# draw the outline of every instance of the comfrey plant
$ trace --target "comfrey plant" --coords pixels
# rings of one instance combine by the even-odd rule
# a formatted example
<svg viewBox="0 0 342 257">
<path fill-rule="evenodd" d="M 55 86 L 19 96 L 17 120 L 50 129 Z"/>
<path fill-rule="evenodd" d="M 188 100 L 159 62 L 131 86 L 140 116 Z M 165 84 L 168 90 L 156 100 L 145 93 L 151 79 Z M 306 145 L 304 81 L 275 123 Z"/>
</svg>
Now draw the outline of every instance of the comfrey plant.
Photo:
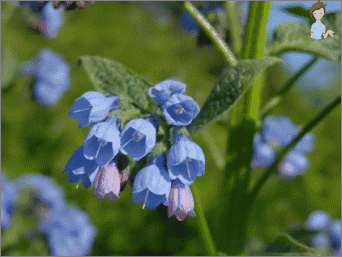
<svg viewBox="0 0 342 257">
<path fill-rule="evenodd" d="M 21 65 L 20 70 L 23 74 L 30 75 L 34 76 L 33 92 L 33 96 L 36 100 L 38 102 L 43 105 L 50 106 L 56 104 L 60 98 L 68 89 L 70 85 L 70 68 L 69 64 L 65 61 L 63 57 L 47 48 L 41 49 L 33 62 L 27 62 Z"/>
<path fill-rule="evenodd" d="M 278 152 L 289 144 L 294 138 L 297 135 L 298 131 L 294 124 L 288 118 L 280 117 L 268 116 L 265 120 L 259 132 L 255 134 L 253 144 L 254 145 L 252 163 L 251 161 L 252 168 L 263 167 L 268 167 L 275 159 L 277 151 Z M 312 133 L 307 133 L 302 139 L 288 154 L 278 167 L 278 174 L 283 178 L 292 178 L 303 174 L 309 163 L 309 162 L 304 154 L 312 150 L 314 143 L 314 137 Z"/>
<path fill-rule="evenodd" d="M 22 236 L 26 237 L 37 236 L 41 232 L 47 239 L 51 255 L 58 256 L 83 256 L 91 252 L 93 242 L 96 232 L 94 225 L 92 225 L 87 214 L 76 207 L 66 204 L 64 197 L 64 190 L 56 184 L 52 178 L 38 174 L 25 174 L 20 177 L 13 183 L 9 184 L 2 174 L 2 199 L 1 203 L 2 213 L 2 228 L 12 229 L 10 226 L 24 226 L 19 222 L 24 222 L 26 227 L 28 223 L 31 228 L 29 233 L 24 235 L 28 230 L 22 230 Z M 9 213 L 15 207 L 17 210 L 16 214 L 18 217 L 14 220 L 18 223 L 10 224 Z M 8 238 L 14 235 L 9 233 L 4 235 L 4 243 L 8 242 Z"/>
<path fill-rule="evenodd" d="M 69 112 L 70 116 L 80 121 L 79 126 L 94 125 L 88 133 L 82 146 L 75 151 L 66 165 L 64 172 L 67 172 L 69 182 L 77 182 L 82 179 L 84 188 L 89 188 L 94 183 L 94 193 L 100 200 L 107 196 L 113 202 L 119 197 L 120 187 L 124 182 L 123 175 L 124 171 L 129 171 L 132 164 L 128 166 L 128 170 L 117 163 L 128 156 L 135 162 L 141 161 L 143 166 L 147 159 L 149 164 L 136 173 L 132 172 L 133 184 L 133 203 L 144 202 L 143 207 L 154 209 L 161 204 L 169 207 L 168 211 L 169 217 L 175 214 L 178 220 L 183 220 L 187 214 L 194 216 L 194 202 L 189 186 L 194 181 L 196 177 L 204 175 L 205 165 L 204 153 L 198 145 L 191 141 L 183 126 L 189 125 L 198 114 L 200 110 L 197 103 L 189 96 L 185 95 L 185 84 L 174 80 L 165 80 L 148 89 L 148 95 L 157 103 L 161 105 L 159 113 L 164 115 L 147 114 L 146 118 L 141 117 L 129 120 L 125 125 L 116 115 L 108 116 L 111 111 L 120 111 L 120 107 L 126 108 L 126 103 L 120 104 L 121 96 L 106 96 L 98 92 L 87 92 L 77 99 Z M 157 134 L 161 134 L 161 129 L 173 131 L 173 146 L 167 138 L 157 141 Z"/>
<path fill-rule="evenodd" d="M 308 21 L 300 25 L 292 24 L 290 28 L 283 24 L 276 29 L 274 42 L 268 44 L 266 31 L 271 2 L 250 2 L 248 18 L 243 41 L 238 23 L 238 8 L 235 1 L 226 1 L 223 5 L 227 14 L 227 19 L 231 19 L 231 49 L 211 22 L 189 2 L 180 2 L 180 4 L 217 49 L 227 66 L 218 77 L 208 97 L 201 108 L 190 96 L 185 95 L 185 84 L 174 80 L 166 80 L 154 85 L 118 62 L 97 56 L 80 56 L 79 63 L 85 70 L 95 89 L 95 92 L 87 92 L 75 101 L 69 113 L 72 118 L 78 119 L 80 127 L 92 125 L 82 145 L 74 151 L 64 170 L 70 183 L 82 182 L 85 189 L 94 184 L 94 193 L 100 200 L 107 197 L 112 201 L 116 201 L 127 182 L 131 182 L 134 203 L 142 203 L 150 209 L 166 206 L 168 217 L 175 215 L 178 220 L 183 220 L 187 216 L 198 216 L 198 221 L 208 255 L 218 255 L 217 246 L 221 250 L 223 255 L 243 255 L 249 225 L 248 222 L 258 195 L 270 177 L 277 171 L 281 177 L 293 177 L 302 174 L 308 167 L 309 162 L 305 154 L 313 149 L 314 137 L 309 132 L 333 110 L 342 101 L 340 95 L 299 130 L 289 119 L 269 116 L 273 109 L 281 103 L 284 96 L 295 83 L 313 64 L 317 59 L 310 62 L 287 81 L 278 93 L 261 109 L 260 98 L 264 82 L 264 73 L 270 66 L 283 62 L 277 56 L 289 50 L 289 43 L 292 50 L 307 52 L 333 60 L 340 60 L 340 37 L 335 36 L 321 46 L 319 41 L 313 46 L 309 36 L 304 37 L 303 28 L 309 27 Z M 215 223 L 220 225 L 210 227 L 205 218 L 195 180 L 205 172 L 205 157 L 201 147 L 191 140 L 203 134 L 203 143 L 214 134 L 204 130 L 205 126 L 215 121 L 223 127 L 227 134 L 227 147 L 224 155 L 220 154 L 215 144 L 208 145 L 221 164 L 220 176 L 223 186 L 218 188 L 216 197 L 220 198 L 222 208 L 216 211 Z M 329 19 L 332 30 L 339 31 L 340 13 L 333 13 Z M 266 167 L 257 179 L 252 176 L 252 167 Z"/>
</svg>

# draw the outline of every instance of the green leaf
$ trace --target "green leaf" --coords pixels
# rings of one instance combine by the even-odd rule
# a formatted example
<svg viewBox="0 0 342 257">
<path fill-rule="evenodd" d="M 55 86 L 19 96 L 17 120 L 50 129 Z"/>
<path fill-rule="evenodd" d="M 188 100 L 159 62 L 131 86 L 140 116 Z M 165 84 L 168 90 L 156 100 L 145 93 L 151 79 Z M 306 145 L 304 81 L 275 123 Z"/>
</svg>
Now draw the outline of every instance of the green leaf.
<svg viewBox="0 0 342 257">
<path fill-rule="evenodd" d="M 193 132 L 210 122 L 231 108 L 232 106 L 246 90 L 254 79 L 263 71 L 273 64 L 283 61 L 276 57 L 266 57 L 259 60 L 240 60 L 236 66 L 228 68 L 222 72 L 217 81 L 207 100 L 201 109 L 199 114 L 188 127 L 189 132 Z"/>
<path fill-rule="evenodd" d="M 299 16 L 303 18 L 312 19 L 309 12 L 309 9 L 305 9 L 305 7 L 301 5 L 297 5 L 299 6 L 292 6 L 283 8 L 282 10 L 288 13 L 293 14 Z"/>
<path fill-rule="evenodd" d="M 311 27 L 310 20 L 299 23 L 283 23 L 277 26 L 273 35 L 274 39 L 267 51 L 269 55 L 278 55 L 284 52 L 291 51 L 297 51 L 310 53 L 333 60 L 339 60 L 341 55 L 341 31 L 340 27 L 341 21 L 341 12 L 337 12 L 333 13 L 328 13 L 322 18 L 322 22 L 325 26 L 326 30 L 332 30 L 334 33 L 332 38 L 329 34 L 327 38 L 322 37 L 320 40 L 312 39 L 310 35 Z"/>
<path fill-rule="evenodd" d="M 114 95 L 123 96 L 132 104 L 138 107 L 145 112 L 159 113 L 158 104 L 151 99 L 148 94 L 148 88 L 152 86 L 152 85 L 139 75 L 124 66 L 119 62 L 96 56 L 81 56 L 79 62 L 85 69 L 88 74 L 90 79 L 96 90 L 97 90 L 107 95 Z"/>
<path fill-rule="evenodd" d="M 1 67 L 1 75 L 2 73 L 1 82 L 1 86 L 2 88 L 8 86 L 12 80 L 15 74 L 18 67 L 18 61 L 12 51 L 7 47 L 6 47 L 3 52 L 2 54 Z"/>
</svg>

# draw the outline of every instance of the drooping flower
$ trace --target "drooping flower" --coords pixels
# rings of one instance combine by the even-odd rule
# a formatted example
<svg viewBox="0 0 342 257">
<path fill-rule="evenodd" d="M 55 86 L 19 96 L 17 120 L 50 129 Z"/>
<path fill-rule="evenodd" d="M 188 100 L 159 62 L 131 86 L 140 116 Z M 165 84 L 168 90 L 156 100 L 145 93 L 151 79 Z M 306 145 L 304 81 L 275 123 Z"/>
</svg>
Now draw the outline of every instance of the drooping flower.
<svg viewBox="0 0 342 257">
<path fill-rule="evenodd" d="M 171 147 L 168 153 L 167 158 L 167 165 L 169 173 L 171 179 L 174 180 L 178 178 L 183 184 L 190 185 L 194 181 L 196 177 L 204 175 L 205 169 L 205 158 L 204 154 L 202 150 L 198 145 L 191 141 L 189 139 L 187 135 L 182 135 Z"/>
<path fill-rule="evenodd" d="M 150 165 L 144 168 L 138 172 L 135 178 L 133 186 L 133 203 L 137 203 L 144 202 L 143 209 L 145 205 L 150 209 L 153 209 L 162 203 L 167 206 L 171 187 L 171 181 L 165 167 L 165 155 L 161 155 L 156 158 L 152 158 Z"/>
<path fill-rule="evenodd" d="M 105 97 L 102 93 L 91 91 L 85 93 L 80 97 L 74 101 L 74 105 L 69 112 L 69 116 L 75 119 L 80 119 L 79 127 L 81 128 L 88 125 L 97 123 L 105 119 L 109 112 L 120 107 L 117 96 L 111 96 Z"/>
<path fill-rule="evenodd" d="M 136 119 L 132 120 L 125 125 L 121 133 L 121 146 L 120 150 L 123 154 L 131 156 L 133 160 L 138 161 L 149 153 L 155 145 L 156 139 L 156 129 L 152 123 L 147 119 Z"/>
<path fill-rule="evenodd" d="M 15 210 L 15 204 L 14 204 L 17 197 L 17 187 L 15 184 L 8 181 L 6 176 L 2 173 L 1 174 L 1 228 L 6 228 L 10 226 L 11 224 L 11 217 L 13 213 Z"/>
<path fill-rule="evenodd" d="M 328 229 L 328 233 L 332 241 L 332 244 L 333 248 L 337 249 L 341 249 L 341 220 L 338 220 L 336 219 L 332 221 Z"/>
<path fill-rule="evenodd" d="M 194 208 L 194 200 L 190 189 L 189 186 L 182 183 L 178 180 L 175 180 L 171 182 L 171 190 L 169 198 L 168 211 L 168 215 L 169 219 L 172 215 L 175 215 L 179 221 L 183 221 L 186 216 L 189 215 L 193 217 L 195 217 L 196 216 L 193 210 Z"/>
<path fill-rule="evenodd" d="M 323 249 L 328 250 L 331 248 L 331 242 L 326 232 L 320 232 L 312 237 L 310 241 L 310 245 L 315 248 Z"/>
<path fill-rule="evenodd" d="M 111 116 L 104 122 L 99 123 L 93 126 L 87 135 L 84 141 L 84 155 L 87 159 L 91 160 L 95 160 L 98 165 L 103 166 L 107 164 L 118 154 L 120 147 L 120 139 L 119 122 L 115 116 Z"/>
<path fill-rule="evenodd" d="M 175 94 L 184 94 L 186 85 L 178 81 L 174 80 L 165 80 L 150 88 L 148 92 L 149 94 L 157 103 L 162 104 L 169 100 L 170 97 Z"/>
<path fill-rule="evenodd" d="M 322 230 L 328 227 L 330 223 L 331 219 L 331 218 L 330 214 L 324 211 L 320 210 L 316 210 L 316 211 L 311 212 L 306 221 L 306 225 L 309 229 L 317 231 Z"/>
<path fill-rule="evenodd" d="M 54 213 L 49 217 L 49 221 L 46 225 L 43 230 L 47 235 L 48 240 L 52 256 L 83 256 L 89 254 L 92 248 L 93 243 L 96 233 L 96 229 L 89 219 L 88 215 L 84 212 L 75 207 L 71 206 L 66 206 L 64 209 Z"/>
<path fill-rule="evenodd" d="M 88 188 L 92 185 L 95 179 L 97 173 L 99 169 L 99 165 L 96 164 L 95 160 L 90 160 L 85 158 L 84 155 L 84 145 L 83 145 L 77 149 L 72 155 L 67 163 L 65 168 L 63 172 L 67 172 L 67 176 L 68 180 L 70 183 L 74 183 L 80 181 L 82 178 L 83 186 L 83 187 L 87 189 Z"/>
<path fill-rule="evenodd" d="M 175 94 L 170 97 L 168 101 L 164 103 L 163 108 L 163 112 L 165 117 L 170 124 L 177 126 L 184 126 L 189 125 L 192 121 L 198 114 L 200 111 L 198 104 L 189 96 L 180 94 Z"/>
<path fill-rule="evenodd" d="M 121 179 L 117 165 L 114 161 L 113 163 L 110 163 L 105 166 L 100 168 L 95 179 L 94 186 L 94 195 L 97 195 L 99 200 L 101 200 L 106 196 L 113 202 L 117 199 L 120 191 L 120 185 Z"/>
</svg>

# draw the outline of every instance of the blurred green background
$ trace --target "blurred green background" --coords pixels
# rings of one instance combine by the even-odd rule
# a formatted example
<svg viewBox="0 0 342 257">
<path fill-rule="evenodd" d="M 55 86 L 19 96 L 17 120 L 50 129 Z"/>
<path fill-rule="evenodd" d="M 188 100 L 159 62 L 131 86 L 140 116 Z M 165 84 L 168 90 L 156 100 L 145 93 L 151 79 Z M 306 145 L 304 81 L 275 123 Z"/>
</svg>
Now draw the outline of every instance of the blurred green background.
<svg viewBox="0 0 342 257">
<path fill-rule="evenodd" d="M 18 9 L 14 9 L 13 15 L 5 20 L 6 2 L 1 2 L 2 12 L 1 41 L 1 54 L 9 48 L 19 63 L 33 59 L 42 47 L 46 47 L 62 55 L 71 66 L 71 87 L 54 107 L 45 107 L 33 102 L 31 95 L 32 78 L 15 75 L 12 81 L 1 89 L 1 149 L 2 169 L 12 180 L 24 173 L 37 172 L 53 177 L 65 190 L 67 202 L 77 204 L 90 215 L 92 221 L 99 231 L 91 255 L 207 255 L 197 222 L 197 218 L 188 217 L 182 222 L 166 218 L 155 210 L 142 209 L 142 204 L 133 204 L 131 200 L 131 188 L 127 187 L 114 204 L 107 199 L 100 202 L 93 196 L 91 188 L 87 190 L 69 183 L 63 170 L 72 153 L 82 144 L 89 127 L 78 129 L 78 122 L 68 116 L 68 111 L 77 97 L 93 88 L 83 69 L 77 66 L 77 58 L 82 55 L 95 55 L 115 60 L 155 83 L 170 77 L 175 77 L 187 85 L 186 94 L 190 95 L 202 106 L 217 77 L 225 67 L 223 60 L 214 47 L 197 47 L 195 39 L 179 28 L 179 21 L 182 10 L 174 9 L 167 22 L 161 22 L 151 7 L 137 2 L 96 2 L 84 9 L 65 14 L 66 22 L 55 40 L 48 40 L 25 24 Z M 334 218 L 341 219 L 341 110 L 339 106 L 312 131 L 316 136 L 315 150 L 309 154 L 310 166 L 304 175 L 289 181 L 281 181 L 275 176 L 266 184 L 255 206 L 250 222 L 250 233 L 267 245 L 296 221 L 303 221 L 313 209 L 327 210 Z M 202 148 L 206 157 L 206 173 L 195 182 L 200 191 L 200 197 L 212 234 L 217 229 L 223 229 L 216 221 L 216 212 L 225 208 L 217 197 L 220 187 L 225 154 L 226 130 L 221 126 L 212 123 L 194 139 Z M 296 89 L 303 80 L 294 87 L 273 114 L 290 117 L 296 125 L 305 125 L 320 109 L 341 92 L 340 63 L 334 69 L 334 75 L 330 80 L 328 90 L 316 87 L 309 90 L 315 101 L 304 101 L 305 94 Z M 263 92 L 262 103 L 266 103 L 290 74 L 281 65 L 270 68 Z M 257 246 L 256 241 L 252 240 L 246 253 Z M 26 251 L 19 245 L 14 252 L 19 255 Z M 258 169 L 253 175 L 258 176 L 263 172 Z M 2 57 L 2 65 L 11 65 L 14 61 L 4 63 Z M 5 255 L 12 255 L 10 250 Z"/>
</svg>

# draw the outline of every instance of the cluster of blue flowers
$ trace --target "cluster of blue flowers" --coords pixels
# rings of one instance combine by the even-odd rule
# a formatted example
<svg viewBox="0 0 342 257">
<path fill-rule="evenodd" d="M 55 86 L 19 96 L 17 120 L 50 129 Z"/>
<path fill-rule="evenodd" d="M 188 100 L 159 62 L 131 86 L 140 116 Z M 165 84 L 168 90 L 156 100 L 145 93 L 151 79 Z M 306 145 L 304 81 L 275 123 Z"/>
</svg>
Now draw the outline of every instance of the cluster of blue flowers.
<svg viewBox="0 0 342 257">
<path fill-rule="evenodd" d="M 57 185 L 53 179 L 39 174 L 27 174 L 22 176 L 14 183 L 9 183 L 2 173 L 1 175 L 1 221 L 2 229 L 8 228 L 11 224 L 11 215 L 16 208 L 17 199 L 21 192 L 27 193 L 32 196 L 29 202 L 25 203 L 37 217 L 38 223 L 38 227 L 47 237 L 50 248 L 51 255 L 60 256 L 82 256 L 90 253 L 96 233 L 96 229 L 90 220 L 87 214 L 76 207 L 66 204 L 64 200 L 64 191 Z"/>
<path fill-rule="evenodd" d="M 61 6 L 57 8 L 55 8 L 52 1 L 20 1 L 19 3 L 23 5 L 29 5 L 29 6 L 34 12 L 38 12 L 42 17 L 34 26 L 40 30 L 45 36 L 46 38 L 51 39 L 55 38 L 57 36 L 59 29 L 63 26 L 64 22 L 63 14 L 64 8 L 65 7 Z"/>
<path fill-rule="evenodd" d="M 309 243 L 311 247 L 323 249 L 329 251 L 333 254 L 337 256 L 341 256 L 341 220 L 331 218 L 330 214 L 321 210 L 317 210 L 310 213 L 305 223 L 307 229 L 314 232 L 314 236 L 310 239 Z"/>
<path fill-rule="evenodd" d="M 88 188 L 94 183 L 94 193 L 100 199 L 107 197 L 113 201 L 117 200 L 120 188 L 125 181 L 123 174 L 126 169 L 117 164 L 125 157 L 129 156 L 135 161 L 139 161 L 153 150 L 156 144 L 156 138 L 160 119 L 154 115 L 144 119 L 140 118 L 131 120 L 124 125 L 120 132 L 120 121 L 114 116 L 108 117 L 109 112 L 120 107 L 118 96 L 105 96 L 98 92 L 87 92 L 75 101 L 69 113 L 72 118 L 79 119 L 79 127 L 95 124 L 85 137 L 84 144 L 75 151 L 66 165 L 64 172 L 67 172 L 68 181 L 73 183 L 82 180 L 84 188 Z M 149 96 L 163 107 L 164 118 L 170 125 L 165 124 L 170 129 L 174 125 L 173 139 L 174 143 L 167 153 L 151 154 L 148 166 L 139 171 L 134 178 L 133 189 L 133 203 L 143 202 L 151 210 L 162 204 L 168 207 L 168 214 L 170 218 L 174 213 L 179 220 L 183 220 L 186 215 L 195 215 L 193 211 L 194 205 L 193 198 L 189 186 L 197 176 L 203 176 L 205 168 L 205 159 L 204 154 L 200 147 L 189 139 L 189 136 L 179 131 L 180 126 L 187 126 L 197 116 L 200 110 L 197 103 L 189 96 L 185 95 L 185 84 L 172 80 L 164 80 L 148 90 Z"/>
<path fill-rule="evenodd" d="M 293 124 L 289 118 L 269 116 L 264 121 L 261 130 L 254 135 L 253 149 L 252 168 L 263 167 L 267 167 L 275 160 L 277 152 L 288 145 L 293 140 L 299 131 L 294 124 Z M 315 139 L 313 134 L 307 133 L 287 155 L 283 161 L 278 165 L 278 174 L 283 178 L 292 178 L 299 175 L 302 175 L 309 165 L 309 162 L 305 154 L 313 149 L 314 141 Z"/>
<path fill-rule="evenodd" d="M 21 65 L 20 69 L 23 74 L 28 75 L 33 75 L 35 79 L 33 86 L 33 96 L 40 104 L 48 106 L 56 104 L 60 98 L 68 89 L 70 85 L 70 66 L 64 59 L 61 55 L 55 53 L 47 48 L 42 48 L 38 54 L 34 62 L 27 62 Z"/>
</svg>

